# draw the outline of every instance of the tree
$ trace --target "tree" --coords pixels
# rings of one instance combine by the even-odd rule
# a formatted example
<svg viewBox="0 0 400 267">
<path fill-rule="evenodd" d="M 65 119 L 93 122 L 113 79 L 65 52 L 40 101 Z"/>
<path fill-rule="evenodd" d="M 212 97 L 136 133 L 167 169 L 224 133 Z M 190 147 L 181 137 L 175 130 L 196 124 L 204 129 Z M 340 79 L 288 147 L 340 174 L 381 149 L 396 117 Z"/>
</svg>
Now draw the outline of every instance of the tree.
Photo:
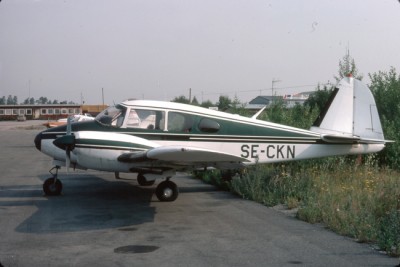
<svg viewBox="0 0 400 267">
<path fill-rule="evenodd" d="M 325 84 L 322 90 L 319 84 L 316 91 L 312 94 L 309 97 L 304 103 L 304 105 L 309 107 L 311 109 L 309 110 L 314 110 L 316 108 L 320 111 L 323 109 L 331 94 L 333 90 L 333 87 L 329 88 L 328 88 Z"/>
<path fill-rule="evenodd" d="M 199 104 L 198 100 L 197 99 L 195 95 L 192 100 L 191 104 L 194 105 L 198 106 Z"/>
<path fill-rule="evenodd" d="M 339 60 L 339 67 L 338 76 L 334 76 L 334 77 L 337 83 L 338 82 L 349 75 L 350 74 L 355 78 L 361 80 L 362 80 L 363 76 L 363 75 L 358 73 L 358 70 L 356 66 L 355 61 L 350 55 L 349 50 L 348 50 L 346 55 L 341 59 L 343 60 Z"/>
<path fill-rule="evenodd" d="M 219 110 L 224 111 L 231 107 L 232 102 L 230 98 L 227 96 L 222 96 L 222 94 L 219 98 L 219 100 L 217 104 Z"/>
<path fill-rule="evenodd" d="M 18 101 L 17 96 L 13 96 L 9 95 L 7 99 L 7 100 L 6 104 L 9 105 L 17 105 L 18 103 Z"/>
<path fill-rule="evenodd" d="M 38 104 L 47 104 L 48 100 L 47 97 L 45 97 L 41 96 L 37 101 L 36 99 L 37 103 Z"/>
<path fill-rule="evenodd" d="M 5 96 L 4 96 L 0 98 L 0 105 L 5 105 L 6 104 L 6 100 Z"/>
<path fill-rule="evenodd" d="M 202 102 L 200 106 L 206 108 L 208 108 L 214 106 L 216 105 L 214 104 L 209 100 Z"/>
<path fill-rule="evenodd" d="M 170 102 L 182 103 L 186 104 L 190 104 L 190 103 L 189 99 L 182 95 L 178 97 L 176 97 Z"/>
<path fill-rule="evenodd" d="M 387 144 L 385 149 L 378 154 L 380 163 L 387 165 L 393 168 L 400 169 L 400 122 L 398 118 L 400 117 L 400 74 L 397 74 L 396 70 L 392 67 L 389 72 L 384 72 L 380 71 L 369 75 L 371 81 L 370 88 L 375 98 L 375 100 L 380 117 L 384 134 L 385 134 L 385 139 L 396 141 L 393 143 Z"/>
</svg>

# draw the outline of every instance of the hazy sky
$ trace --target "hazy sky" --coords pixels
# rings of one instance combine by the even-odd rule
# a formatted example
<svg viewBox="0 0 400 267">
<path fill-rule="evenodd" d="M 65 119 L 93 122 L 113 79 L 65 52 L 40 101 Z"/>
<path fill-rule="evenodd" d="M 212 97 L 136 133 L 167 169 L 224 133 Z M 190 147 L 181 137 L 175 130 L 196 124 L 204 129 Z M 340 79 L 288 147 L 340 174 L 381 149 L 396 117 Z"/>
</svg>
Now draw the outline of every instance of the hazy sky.
<svg viewBox="0 0 400 267">
<path fill-rule="evenodd" d="M 82 95 L 87 104 L 98 104 L 102 102 L 101 91 L 104 87 L 105 101 L 107 105 L 129 98 L 170 100 L 177 96 L 184 95 L 188 97 L 190 88 L 199 101 L 209 99 L 216 102 L 220 94 L 233 98 L 236 94 L 242 102 L 247 102 L 259 94 L 271 95 L 272 79 L 281 80 L 274 85 L 277 94 L 282 94 L 313 90 L 318 83 L 334 82 L 333 76 L 337 74 L 339 61 L 345 55 L 347 47 L 368 84 L 368 73 L 388 71 L 392 65 L 400 73 L 400 3 L 396 0 L 256 0 L 198 0 L 166 1 L 150 0 L 137 1 L 129 0 L 1 0 L 0 5 L 0 96 L 17 95 L 20 103 L 29 96 L 36 98 L 42 96 L 59 100 L 70 100 L 80 103 Z"/>
</svg>

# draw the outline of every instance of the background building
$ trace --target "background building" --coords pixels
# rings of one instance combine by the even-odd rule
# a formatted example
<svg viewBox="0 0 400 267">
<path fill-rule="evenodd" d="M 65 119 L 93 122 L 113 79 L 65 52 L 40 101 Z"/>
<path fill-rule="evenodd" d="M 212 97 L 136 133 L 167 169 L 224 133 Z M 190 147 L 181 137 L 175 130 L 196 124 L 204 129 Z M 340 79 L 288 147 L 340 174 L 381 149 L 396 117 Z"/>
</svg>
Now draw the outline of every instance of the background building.
<svg viewBox="0 0 400 267">
<path fill-rule="evenodd" d="M 49 120 L 55 120 L 68 117 L 68 115 L 89 113 L 93 116 L 95 116 L 107 107 L 106 105 L 91 105 L 69 104 L 36 104 L 34 105 L 0 105 L 0 120 L 16 120 L 20 116 L 24 116 L 28 120 L 36 119 Z"/>
</svg>

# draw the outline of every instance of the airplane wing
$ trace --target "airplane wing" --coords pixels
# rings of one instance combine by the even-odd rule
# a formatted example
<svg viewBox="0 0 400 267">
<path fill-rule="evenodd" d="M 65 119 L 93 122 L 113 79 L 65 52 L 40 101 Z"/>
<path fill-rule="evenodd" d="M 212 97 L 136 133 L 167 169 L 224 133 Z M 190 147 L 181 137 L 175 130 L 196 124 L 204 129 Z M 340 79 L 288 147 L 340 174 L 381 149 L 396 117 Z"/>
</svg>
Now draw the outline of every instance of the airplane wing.
<svg viewBox="0 0 400 267">
<path fill-rule="evenodd" d="M 166 163 L 181 165 L 191 165 L 194 167 L 202 165 L 203 166 L 218 166 L 216 167 L 231 165 L 240 165 L 244 162 L 248 162 L 247 159 L 234 155 L 217 151 L 200 148 L 183 146 L 160 146 L 142 152 L 134 153 L 124 153 L 118 157 L 118 161 L 129 163 L 137 163 L 149 161 L 160 161 Z"/>
</svg>

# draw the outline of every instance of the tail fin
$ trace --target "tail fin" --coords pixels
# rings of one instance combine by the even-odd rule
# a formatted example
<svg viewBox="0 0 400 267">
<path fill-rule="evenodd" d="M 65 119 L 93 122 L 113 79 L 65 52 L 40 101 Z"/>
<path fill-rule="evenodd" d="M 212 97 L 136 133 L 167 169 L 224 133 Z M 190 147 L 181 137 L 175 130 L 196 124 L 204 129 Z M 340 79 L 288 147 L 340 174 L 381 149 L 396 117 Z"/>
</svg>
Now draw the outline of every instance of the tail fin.
<svg viewBox="0 0 400 267">
<path fill-rule="evenodd" d="M 341 80 L 334 91 L 325 107 L 310 130 L 320 133 L 328 139 L 332 140 L 336 137 L 340 139 L 357 140 L 368 142 L 385 142 L 381 124 L 373 95 L 367 86 L 360 81 L 351 77 L 346 77 Z"/>
</svg>

